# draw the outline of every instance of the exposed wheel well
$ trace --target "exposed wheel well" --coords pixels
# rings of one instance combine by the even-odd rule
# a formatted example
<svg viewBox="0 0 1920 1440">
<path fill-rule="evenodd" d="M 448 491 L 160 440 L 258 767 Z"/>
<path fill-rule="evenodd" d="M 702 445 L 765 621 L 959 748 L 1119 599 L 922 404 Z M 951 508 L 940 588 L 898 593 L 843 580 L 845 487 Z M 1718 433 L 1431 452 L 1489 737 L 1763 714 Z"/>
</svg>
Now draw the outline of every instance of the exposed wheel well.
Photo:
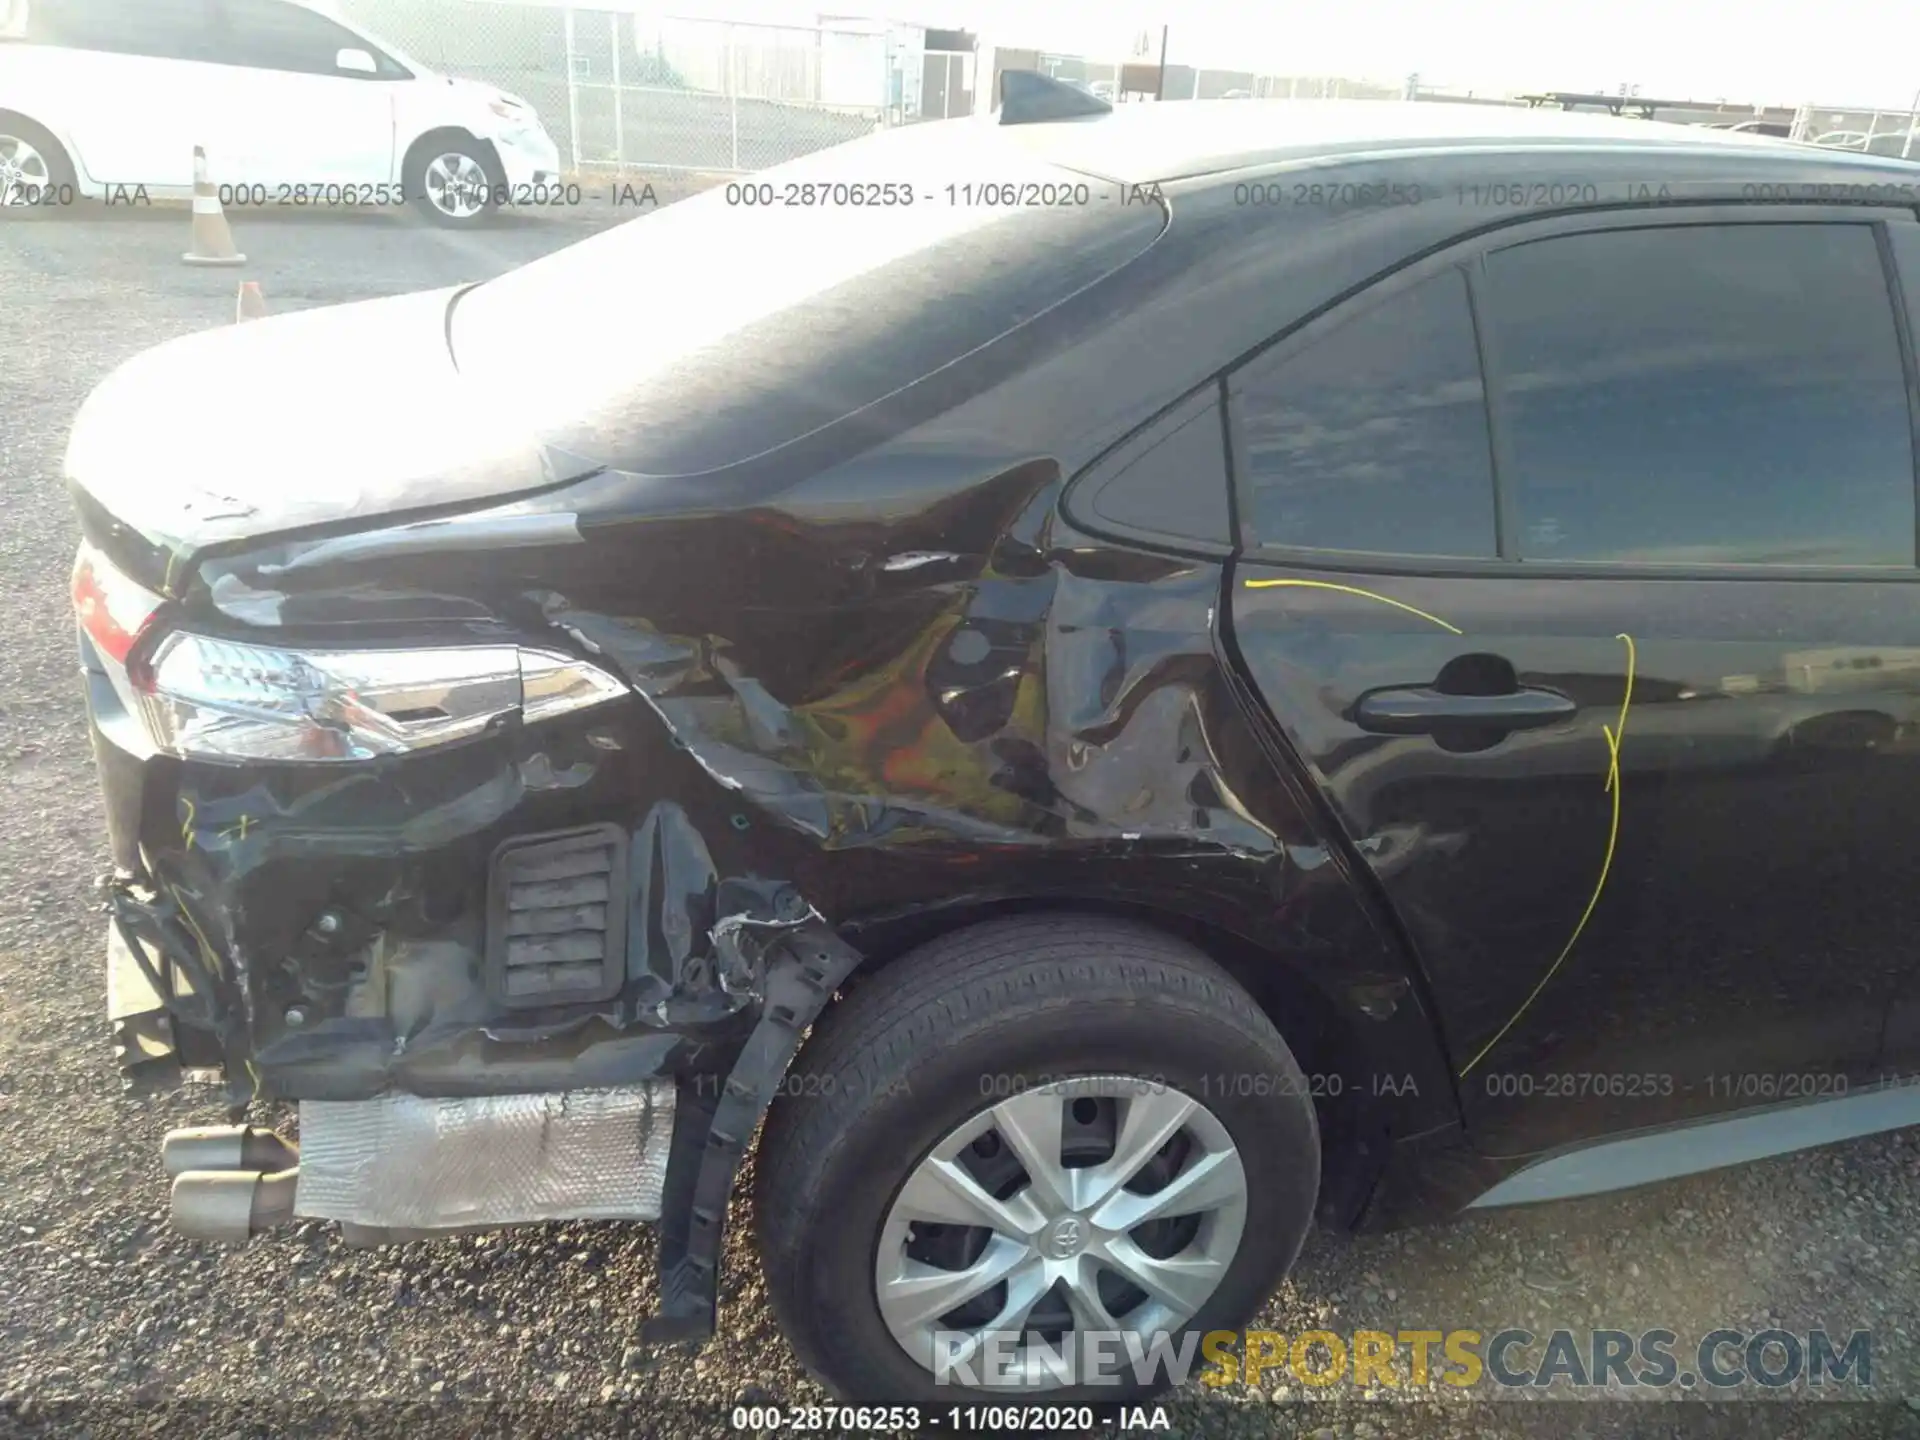
<svg viewBox="0 0 1920 1440">
<path fill-rule="evenodd" d="M 1323 1149 L 1320 1213 L 1323 1224 L 1346 1225 L 1364 1204 L 1384 1155 L 1369 1104 L 1360 1040 L 1351 1023 L 1321 989 L 1280 956 L 1222 928 L 1188 917 L 1137 904 L 1043 900 L 996 901 L 958 908 L 944 907 L 880 926 L 851 939 L 866 957 L 845 986 L 850 991 L 883 970 L 893 961 L 939 935 L 988 920 L 1023 914 L 1085 914 L 1132 920 L 1189 942 L 1227 970 L 1249 993 L 1280 1032 L 1313 1087 Z M 1338 1084 L 1318 1077 L 1340 1076 Z"/>
</svg>

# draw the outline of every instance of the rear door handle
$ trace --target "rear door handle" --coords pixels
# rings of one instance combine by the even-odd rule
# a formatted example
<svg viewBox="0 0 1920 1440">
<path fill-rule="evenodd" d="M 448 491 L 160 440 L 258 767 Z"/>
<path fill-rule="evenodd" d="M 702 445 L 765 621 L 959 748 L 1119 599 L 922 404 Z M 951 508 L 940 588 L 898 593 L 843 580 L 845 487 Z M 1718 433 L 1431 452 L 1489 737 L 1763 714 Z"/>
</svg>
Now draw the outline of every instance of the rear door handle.
<svg viewBox="0 0 1920 1440">
<path fill-rule="evenodd" d="M 1575 717 L 1578 703 L 1557 691 L 1530 687 L 1493 695 L 1466 695 L 1442 692 L 1428 687 L 1396 687 L 1373 691 L 1359 698 L 1354 711 L 1354 722 L 1369 732 L 1398 735 L 1426 734 L 1442 728 L 1467 727 L 1505 731 L 1539 728 Z"/>
</svg>

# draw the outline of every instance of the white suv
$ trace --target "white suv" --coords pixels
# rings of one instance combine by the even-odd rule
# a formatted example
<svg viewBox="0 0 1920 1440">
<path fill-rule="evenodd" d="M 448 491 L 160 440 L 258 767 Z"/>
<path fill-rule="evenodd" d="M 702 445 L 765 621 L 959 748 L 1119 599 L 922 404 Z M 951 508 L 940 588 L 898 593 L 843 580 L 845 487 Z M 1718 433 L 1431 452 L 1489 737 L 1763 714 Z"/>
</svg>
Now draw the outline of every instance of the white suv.
<svg viewBox="0 0 1920 1440">
<path fill-rule="evenodd" d="M 559 181 L 558 150 L 527 103 L 486 84 L 438 75 L 306 0 L 0 0 L 0 205 L 114 196 L 142 186 L 153 199 L 191 194 L 195 146 L 202 147 L 223 197 L 254 205 L 340 203 L 374 206 L 412 202 L 445 225 L 472 224 L 501 203 L 515 203 Z"/>
</svg>

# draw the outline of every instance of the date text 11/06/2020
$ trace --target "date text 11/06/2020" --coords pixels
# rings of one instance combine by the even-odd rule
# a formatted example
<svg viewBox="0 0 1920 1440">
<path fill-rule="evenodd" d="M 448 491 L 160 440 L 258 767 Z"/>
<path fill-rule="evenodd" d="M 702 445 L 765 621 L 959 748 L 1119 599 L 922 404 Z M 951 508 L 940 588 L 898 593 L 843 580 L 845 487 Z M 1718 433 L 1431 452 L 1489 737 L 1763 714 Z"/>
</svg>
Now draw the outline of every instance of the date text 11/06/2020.
<svg viewBox="0 0 1920 1440">
<path fill-rule="evenodd" d="M 1256 1096 L 1298 1095 L 1310 1098 L 1336 1098 L 1343 1094 L 1369 1093 L 1375 1097 L 1418 1096 L 1419 1090 L 1414 1075 L 1377 1072 L 1361 1081 L 1336 1073 L 1305 1075 L 1238 1071 L 1203 1074 L 1190 1083 L 1190 1091 L 1201 1100 Z M 1071 1095 L 1082 1085 L 1090 1096 L 1112 1096 L 1117 1090 L 1143 1095 L 1167 1094 L 1173 1087 L 1159 1077 L 1091 1078 L 1084 1076 L 987 1072 L 978 1076 L 978 1094 L 995 1100 L 1043 1090 L 1055 1095 Z M 818 1099 L 850 1089 L 856 1081 L 825 1074 L 807 1073 L 784 1076 L 774 1093 Z M 697 1093 L 716 1096 L 724 1092 L 726 1077 L 703 1074 L 687 1077 L 686 1083 Z M 912 1094 L 913 1086 L 903 1079 L 890 1079 L 879 1092 L 890 1095 Z"/>
<path fill-rule="evenodd" d="M 1460 1391 L 1491 1385 L 1501 1390 L 1696 1389 L 1727 1395 L 1736 1390 L 1779 1391 L 1796 1387 L 1872 1386 L 1872 1332 L 1712 1329 L 1689 1347 L 1673 1329 L 1556 1331 L 1546 1335 L 1512 1327 L 1490 1334 L 1482 1330 L 1306 1331 L 1293 1335 L 1257 1330 L 1183 1334 L 1086 1331 L 1047 1351 L 1038 1375 L 1023 1363 L 1033 1352 L 1021 1334 L 936 1333 L 936 1381 L 949 1384 L 1117 1385 L 1163 1378 L 1177 1387 L 1194 1378 L 1209 1392 L 1246 1387 L 1263 1394 L 1277 1373 L 1310 1390 L 1340 1385 L 1416 1392 L 1439 1383 Z M 937 1406 L 736 1405 L 728 1417 L 732 1430 L 757 1432 L 932 1433 L 1078 1432 L 1116 1423 L 1123 1432 L 1148 1433 L 1172 1428 L 1163 1406 L 1024 1403 L 1010 1401 Z"/>
<path fill-rule="evenodd" d="M 1851 1088 L 1847 1074 L 1830 1072 L 1758 1073 L 1716 1073 L 1679 1083 L 1671 1072 L 1489 1072 L 1480 1079 L 1483 1090 L 1490 1096 L 1545 1100 L 1576 1100 L 1592 1098 L 1663 1098 L 1702 1089 L 1709 1098 L 1725 1100 L 1786 1101 L 1846 1096 Z M 1885 1088 L 1887 1082 L 1879 1081 L 1871 1088 Z"/>
<path fill-rule="evenodd" d="M 733 1432 L 814 1434 L 895 1435 L 914 1433 L 1000 1435 L 1022 1433 L 1051 1435 L 1087 1433 L 1101 1427 L 1114 1427 L 1122 1435 L 1171 1431 L 1173 1422 L 1165 1406 L 1020 1403 L 972 1403 L 938 1407 L 910 1405 L 874 1406 L 806 1405 L 785 1406 L 774 1404 L 735 1406 L 727 1419 Z"/>
<path fill-rule="evenodd" d="M 726 183 L 721 192 L 726 205 L 738 208 L 864 208 L 885 209 L 938 204 L 961 208 L 1079 208 L 1097 204 L 1143 206 L 1164 203 L 1161 188 L 1154 183 L 1064 181 L 1026 182 L 982 179 L 928 186 L 908 181 L 739 181 Z"/>
<path fill-rule="evenodd" d="M 388 183 L 281 183 L 272 185 L 257 182 L 216 186 L 216 196 L 223 208 L 334 207 L 375 209 L 404 207 L 420 198 L 409 194 L 403 185 Z M 515 184 L 502 183 L 466 186 L 465 193 L 473 201 L 509 208 L 575 207 L 584 203 L 588 195 L 579 183 L 538 182 Z"/>
</svg>

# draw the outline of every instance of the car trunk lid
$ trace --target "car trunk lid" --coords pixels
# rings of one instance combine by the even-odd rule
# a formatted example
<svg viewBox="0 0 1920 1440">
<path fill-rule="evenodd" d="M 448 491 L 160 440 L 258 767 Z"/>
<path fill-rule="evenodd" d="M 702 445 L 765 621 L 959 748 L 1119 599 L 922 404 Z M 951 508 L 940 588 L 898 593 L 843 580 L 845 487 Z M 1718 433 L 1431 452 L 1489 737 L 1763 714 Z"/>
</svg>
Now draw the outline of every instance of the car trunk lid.
<svg viewBox="0 0 1920 1440">
<path fill-rule="evenodd" d="M 269 534 L 323 530 L 513 498 L 587 473 L 591 462 L 561 458 L 538 441 L 529 416 L 462 379 L 446 347 L 445 316 L 458 287 L 291 313 L 171 340 L 130 359 L 88 397 L 75 423 L 64 466 L 89 538 L 131 575 L 165 590 L 192 557 L 208 549 Z"/>
</svg>

